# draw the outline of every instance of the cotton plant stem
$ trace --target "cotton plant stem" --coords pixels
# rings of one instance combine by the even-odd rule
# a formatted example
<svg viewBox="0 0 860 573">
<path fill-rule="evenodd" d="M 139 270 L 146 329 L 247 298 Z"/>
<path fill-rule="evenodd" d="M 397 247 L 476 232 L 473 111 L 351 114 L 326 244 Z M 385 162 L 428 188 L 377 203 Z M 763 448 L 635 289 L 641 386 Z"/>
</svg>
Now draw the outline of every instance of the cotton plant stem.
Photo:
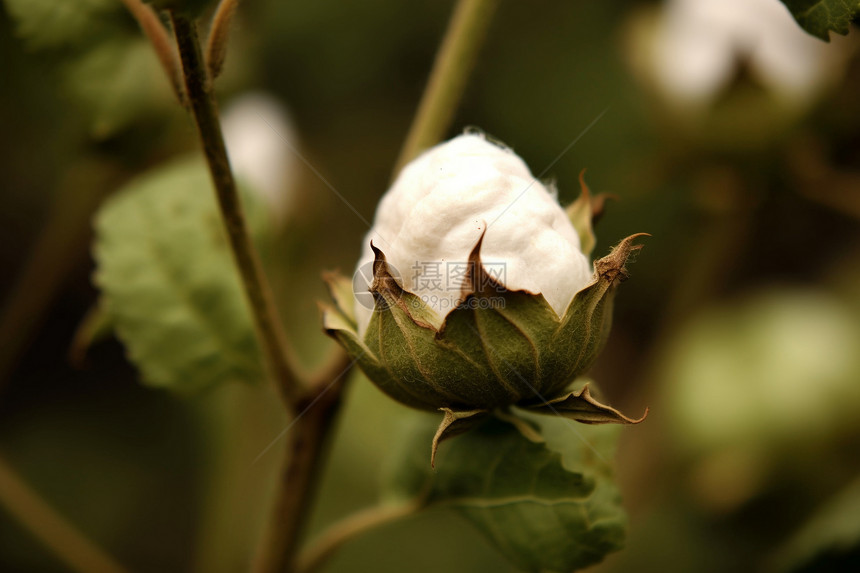
<svg viewBox="0 0 860 573">
<path fill-rule="evenodd" d="M 277 489 L 271 522 L 263 539 L 255 564 L 255 570 L 265 573 L 289 571 L 293 565 L 301 534 L 312 500 L 325 448 L 340 402 L 341 391 L 351 364 L 341 369 L 345 357 L 338 355 L 323 373 L 324 378 L 312 381 L 307 390 L 300 388 L 285 354 L 285 341 L 260 264 L 249 238 L 224 143 L 210 81 L 201 52 L 195 22 L 180 14 L 170 13 L 182 63 L 188 102 L 194 115 L 236 261 L 251 305 L 264 350 L 274 372 L 287 409 L 297 415 L 287 435 L 285 462 Z"/>
<path fill-rule="evenodd" d="M 313 573 L 319 570 L 340 547 L 355 538 L 373 529 L 409 516 L 420 510 L 422 506 L 419 502 L 404 505 L 372 507 L 349 516 L 331 526 L 306 550 L 300 556 L 296 569 L 297 573 Z"/>
<path fill-rule="evenodd" d="M 170 13 L 182 65 L 187 100 L 194 117 L 212 179 L 231 248 L 241 279 L 245 294 L 249 302 L 263 351 L 282 398 L 289 411 L 293 410 L 299 399 L 301 390 L 296 376 L 287 356 L 286 338 L 275 308 L 270 287 L 264 275 L 260 261 L 251 241 L 234 177 L 230 167 L 212 88 L 202 56 L 195 22 L 182 14 Z"/>
<path fill-rule="evenodd" d="M 301 536 L 319 481 L 318 474 L 323 464 L 323 456 L 340 403 L 341 392 L 347 373 L 343 372 L 335 380 L 311 393 L 305 403 L 298 409 L 299 415 L 287 435 L 287 454 L 278 487 L 270 524 L 259 548 L 253 570 L 257 573 L 283 573 L 295 571 L 295 559 L 300 546 Z"/>
<path fill-rule="evenodd" d="M 491 18 L 498 4 L 498 0 L 459 0 L 438 53 L 426 88 L 396 165 L 395 173 L 423 150 L 436 144 L 444 135 L 452 120 L 463 94 L 468 77 L 475 64 L 481 46 L 485 39 Z"/>
<path fill-rule="evenodd" d="M 79 531 L 45 501 L 21 479 L 0 456 L 0 506 L 4 506 L 11 516 L 51 551 L 61 561 L 72 570 L 82 573 L 128 573 L 123 567 Z"/>
</svg>

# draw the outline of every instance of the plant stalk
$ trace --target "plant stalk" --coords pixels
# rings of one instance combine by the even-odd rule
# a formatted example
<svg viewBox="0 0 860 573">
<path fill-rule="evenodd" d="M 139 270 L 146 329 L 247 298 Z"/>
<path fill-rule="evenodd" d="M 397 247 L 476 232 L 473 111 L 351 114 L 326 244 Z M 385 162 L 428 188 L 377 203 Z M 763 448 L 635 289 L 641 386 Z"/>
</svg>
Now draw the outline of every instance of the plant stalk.
<svg viewBox="0 0 860 573">
<path fill-rule="evenodd" d="M 340 403 L 341 390 L 351 366 L 341 352 L 319 378 L 311 381 L 307 389 L 300 387 L 285 354 L 285 338 L 273 304 L 273 298 L 250 240 L 224 143 L 211 83 L 202 55 L 195 22 L 173 11 L 171 17 L 182 64 L 188 102 L 193 113 L 215 188 L 219 204 L 246 294 L 250 302 L 261 342 L 288 411 L 298 414 L 287 436 L 286 455 L 274 505 L 272 521 L 262 542 L 255 565 L 256 570 L 265 573 L 289 571 L 293 566 L 302 531 L 311 503 L 326 444 Z"/>
<path fill-rule="evenodd" d="M 395 167 L 395 175 L 407 163 L 421 152 L 440 141 L 449 127 L 463 94 L 468 77 L 475 64 L 479 50 L 485 40 L 491 19 L 499 0 L 459 0 L 434 63 L 433 68 L 418 109 Z"/>
<path fill-rule="evenodd" d="M 323 465 L 323 456 L 330 433 L 334 426 L 333 422 L 339 408 L 343 385 L 349 370 L 349 365 L 339 376 L 325 386 L 319 387 L 315 385 L 298 410 L 299 414 L 287 435 L 286 457 L 278 486 L 271 522 L 259 548 L 254 567 L 255 573 L 285 573 L 295 571 L 297 554 L 299 549 L 304 526 L 319 482 L 318 475 Z"/>
<path fill-rule="evenodd" d="M 171 11 L 171 18 L 182 64 L 187 100 L 193 114 L 208 165 L 231 248 L 254 319 L 259 339 L 267 362 L 288 411 L 293 411 L 299 399 L 301 389 L 286 354 L 286 338 L 275 308 L 270 287 L 262 270 L 262 266 L 251 241 L 234 177 L 230 166 L 211 84 L 202 55 L 195 22 L 182 14 Z"/>
<path fill-rule="evenodd" d="M 127 573 L 123 567 L 79 531 L 44 500 L 21 479 L 0 456 L 0 502 L 17 521 L 44 545 L 51 550 L 56 557 L 72 570 L 82 573 Z"/>
</svg>

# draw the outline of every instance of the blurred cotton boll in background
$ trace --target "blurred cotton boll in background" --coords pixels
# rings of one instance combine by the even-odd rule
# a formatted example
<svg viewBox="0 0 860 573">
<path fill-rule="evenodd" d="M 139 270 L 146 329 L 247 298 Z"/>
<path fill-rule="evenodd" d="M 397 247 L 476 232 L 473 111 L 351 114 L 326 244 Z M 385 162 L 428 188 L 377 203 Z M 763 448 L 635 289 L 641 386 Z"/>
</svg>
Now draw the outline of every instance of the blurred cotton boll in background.
<svg viewBox="0 0 860 573">
<path fill-rule="evenodd" d="M 712 508 L 731 509 L 755 495 L 780 470 L 780 479 L 786 479 L 812 457 L 822 464 L 835 455 L 828 452 L 827 445 L 860 438 L 860 355 L 860 321 L 850 305 L 817 290 L 769 290 L 735 303 L 704 311 L 679 330 L 671 345 L 659 377 L 666 385 L 667 409 L 673 421 L 673 435 L 680 449 L 697 460 L 690 478 L 699 499 Z"/>
<path fill-rule="evenodd" d="M 839 79 L 852 41 L 840 36 L 832 34 L 830 45 L 804 32 L 779 0 L 667 0 L 658 14 L 639 15 L 632 27 L 630 57 L 636 70 L 664 97 L 676 104 L 695 109 L 706 107 L 714 102 L 742 72 L 746 72 L 754 82 L 762 87 L 776 100 L 788 107 L 801 107 Z"/>
<path fill-rule="evenodd" d="M 297 177 L 297 158 L 295 150 L 298 146 L 298 135 L 287 108 L 275 97 L 263 92 L 249 92 L 234 98 L 224 110 L 221 117 L 224 136 L 231 164 L 238 179 L 244 180 L 265 199 L 269 206 L 275 222 L 282 223 L 293 207 Z"/>
</svg>

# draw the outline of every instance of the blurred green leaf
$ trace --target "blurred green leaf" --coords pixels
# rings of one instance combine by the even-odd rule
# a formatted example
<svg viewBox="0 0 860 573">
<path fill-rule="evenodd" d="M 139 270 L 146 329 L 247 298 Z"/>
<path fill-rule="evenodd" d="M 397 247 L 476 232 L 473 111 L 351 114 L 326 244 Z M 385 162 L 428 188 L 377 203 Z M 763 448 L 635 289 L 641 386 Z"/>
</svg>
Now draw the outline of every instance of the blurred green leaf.
<svg viewBox="0 0 860 573">
<path fill-rule="evenodd" d="M 177 107 L 173 93 L 151 45 L 141 33 L 138 25 L 119 0 L 66 0 L 59 2 L 48 0 L 5 0 L 10 13 L 16 21 L 18 33 L 32 49 L 48 52 L 47 60 L 56 65 L 65 91 L 83 108 L 90 123 L 90 134 L 98 139 L 107 138 L 133 123 L 147 122 Z"/>
<path fill-rule="evenodd" d="M 529 416 L 540 427 L 546 443 L 532 443 L 509 423 L 492 418 L 475 429 L 447 443 L 441 449 L 436 471 L 432 472 L 427 461 L 427 447 L 433 435 L 432 420 L 414 429 L 397 460 L 390 488 L 391 496 L 400 501 L 425 494 L 428 506 L 451 507 L 473 523 L 496 547 L 519 567 L 527 571 L 572 571 L 601 561 L 607 553 L 621 549 L 625 536 L 626 518 L 606 460 L 611 453 L 617 433 L 615 428 L 571 426 L 564 418 Z"/>
<path fill-rule="evenodd" d="M 89 112 L 91 135 L 97 138 L 106 138 L 135 122 L 154 117 L 176 107 L 171 88 L 149 43 L 142 37 L 118 37 L 98 43 L 79 57 L 67 63 L 63 70 L 63 78 L 68 92 Z"/>
<path fill-rule="evenodd" d="M 95 256 L 98 266 L 94 280 L 102 290 L 105 307 L 132 360 L 140 369 L 145 383 L 181 391 L 192 391 L 230 380 L 256 381 L 262 374 L 254 327 L 231 255 L 204 162 L 196 158 L 177 162 L 150 172 L 130 183 L 103 206 L 96 218 Z M 246 214 L 259 239 L 268 233 L 267 217 L 253 194 L 244 193 Z"/>
<path fill-rule="evenodd" d="M 121 18 L 125 14 L 125 9 L 119 0 L 12 0 L 4 0 L 7 9 L 16 22 L 16 30 L 32 49 L 55 49 L 79 46 L 92 43 L 97 36 L 104 32 L 102 25 Z"/>
<path fill-rule="evenodd" d="M 830 30 L 843 35 L 848 33 L 851 22 L 860 15 L 860 0 L 782 0 L 800 26 L 809 33 L 829 43 L 829 36 Z"/>
</svg>

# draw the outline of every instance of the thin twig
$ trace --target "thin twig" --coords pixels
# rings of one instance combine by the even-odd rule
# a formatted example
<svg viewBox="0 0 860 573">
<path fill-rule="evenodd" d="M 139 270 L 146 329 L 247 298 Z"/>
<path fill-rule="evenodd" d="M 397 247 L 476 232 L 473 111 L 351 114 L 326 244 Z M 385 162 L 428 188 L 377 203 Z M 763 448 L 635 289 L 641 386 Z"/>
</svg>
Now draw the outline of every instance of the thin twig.
<svg viewBox="0 0 860 573">
<path fill-rule="evenodd" d="M 152 7 L 139 0 L 121 0 L 128 10 L 138 23 L 145 35 L 149 40 L 170 82 L 176 96 L 179 101 L 184 103 L 181 68 L 176 50 L 164 25 Z"/>
<path fill-rule="evenodd" d="M 499 0 L 460 0 L 456 8 L 437 56 L 425 91 L 396 165 L 395 174 L 408 162 L 425 149 L 437 143 L 444 135 L 449 126 L 464 91 L 467 79 L 476 61 L 479 50 L 484 41 L 493 12 Z"/>
<path fill-rule="evenodd" d="M 238 5 L 238 0 L 221 0 L 213 18 L 205 53 L 205 59 L 211 82 L 221 75 L 225 61 L 231 25 Z"/>
<path fill-rule="evenodd" d="M 325 564 L 341 546 L 358 536 L 372 529 L 412 515 L 422 508 L 422 504 L 416 501 L 405 505 L 372 507 L 349 516 L 331 526 L 301 554 L 296 569 L 297 573 L 313 573 Z"/>
<path fill-rule="evenodd" d="M 33 490 L 8 466 L 4 459 L 0 456 L 0 502 L 19 523 L 48 548 L 70 569 L 83 573 L 127 573 L 126 569 L 117 562 L 72 525 Z"/>
<path fill-rule="evenodd" d="M 232 251 L 253 316 L 265 357 L 277 383 L 277 387 L 288 410 L 293 411 L 301 396 L 299 383 L 287 355 L 286 339 L 273 300 L 270 287 L 263 273 L 260 261 L 251 241 L 234 178 L 230 166 L 222 133 L 216 105 L 202 57 L 195 22 L 183 15 L 171 12 L 171 17 L 182 63 L 187 96 L 198 130 Z"/>
</svg>

